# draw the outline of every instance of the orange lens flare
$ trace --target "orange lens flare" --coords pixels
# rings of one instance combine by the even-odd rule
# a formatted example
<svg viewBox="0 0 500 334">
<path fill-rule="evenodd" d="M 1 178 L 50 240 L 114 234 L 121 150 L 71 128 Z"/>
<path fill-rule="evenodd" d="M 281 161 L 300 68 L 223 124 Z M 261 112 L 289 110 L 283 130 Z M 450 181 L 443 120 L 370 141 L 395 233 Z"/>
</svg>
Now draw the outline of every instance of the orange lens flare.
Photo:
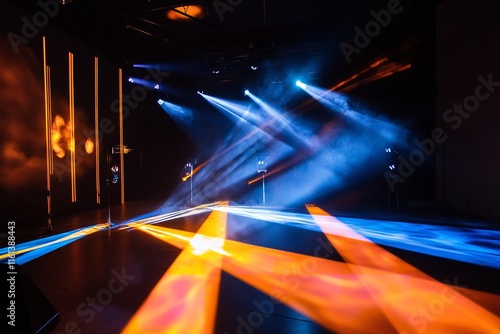
<svg viewBox="0 0 500 334">
<path fill-rule="evenodd" d="M 428 329 L 433 333 L 457 332 L 478 333 L 492 333 L 500 327 L 500 320 L 493 314 L 481 306 L 466 297 L 450 286 L 439 282 L 372 242 L 320 208 L 308 206 L 307 210 L 312 214 L 315 221 L 325 234 L 331 243 L 343 258 L 397 330 L 406 333 L 420 333 Z"/>
</svg>

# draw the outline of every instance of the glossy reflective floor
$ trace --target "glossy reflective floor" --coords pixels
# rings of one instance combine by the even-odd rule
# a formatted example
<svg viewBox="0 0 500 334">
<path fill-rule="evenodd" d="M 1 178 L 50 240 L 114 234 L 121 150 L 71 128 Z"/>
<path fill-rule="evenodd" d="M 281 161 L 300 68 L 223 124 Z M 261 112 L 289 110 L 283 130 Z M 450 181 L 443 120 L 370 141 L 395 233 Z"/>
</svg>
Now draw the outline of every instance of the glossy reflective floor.
<svg viewBox="0 0 500 334">
<path fill-rule="evenodd" d="M 153 210 L 153 204 L 130 204 L 113 210 L 113 225 L 108 227 L 102 211 L 81 214 L 55 223 L 56 231 L 50 235 L 18 243 L 16 260 L 59 313 L 59 321 L 54 333 L 334 333 L 497 333 L 500 326 L 500 226 L 494 223 L 453 217 L 388 213 L 334 214 L 334 210 L 310 205 L 296 208 L 245 207 L 225 202 L 180 210 L 166 208 Z M 7 250 L 2 248 L 3 262 Z"/>
</svg>

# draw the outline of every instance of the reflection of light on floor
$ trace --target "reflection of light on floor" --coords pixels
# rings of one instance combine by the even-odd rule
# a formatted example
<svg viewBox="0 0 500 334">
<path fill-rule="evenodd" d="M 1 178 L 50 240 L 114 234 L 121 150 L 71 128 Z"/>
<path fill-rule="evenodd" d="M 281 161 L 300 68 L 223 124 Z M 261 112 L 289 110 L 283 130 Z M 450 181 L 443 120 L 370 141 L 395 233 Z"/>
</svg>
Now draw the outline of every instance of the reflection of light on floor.
<svg viewBox="0 0 500 334">
<path fill-rule="evenodd" d="M 359 280 L 368 291 L 377 304 L 398 331 L 402 333 L 418 333 L 428 330 L 433 333 L 493 333 L 500 328 L 500 320 L 495 315 L 458 292 L 457 290 L 433 279 L 359 234 L 337 219 L 331 216 L 320 208 L 308 206 L 307 209 L 312 215 L 331 243 L 347 263 Z"/>
<path fill-rule="evenodd" d="M 209 242 L 209 235 L 204 236 L 205 243 L 201 250 L 193 248 L 193 239 L 201 236 L 201 229 L 197 234 L 158 226 L 139 227 L 139 229 L 184 250 L 181 255 L 188 252 L 199 256 L 199 260 L 210 263 L 213 267 L 217 266 L 237 278 L 269 295 L 270 299 L 261 303 L 272 314 L 276 304 L 282 303 L 302 313 L 326 328 L 336 332 L 363 331 L 369 325 L 374 327 L 373 333 L 389 333 L 395 331 L 385 318 L 368 293 L 345 264 L 322 258 L 314 257 L 246 244 L 226 239 L 221 250 L 219 242 L 220 238 L 213 238 L 214 242 Z M 195 266 L 185 269 L 193 275 L 199 274 Z M 162 284 L 163 293 L 171 293 L 172 288 Z M 197 261 L 191 255 L 188 259 L 190 264 Z M 225 255 L 221 264 L 219 254 Z M 170 319 L 163 311 L 163 319 Z M 187 297 L 191 294 L 183 290 Z M 323 249 L 321 255 L 327 254 Z M 147 311 L 144 315 L 147 321 Z M 166 306 L 168 302 L 163 301 Z M 184 298 L 184 302 L 189 302 Z"/>
<path fill-rule="evenodd" d="M 220 271 L 222 256 L 216 252 L 208 252 L 212 247 L 219 248 L 223 247 L 226 230 L 226 223 L 227 213 L 214 210 L 200 228 L 197 234 L 191 234 L 189 239 L 181 235 L 179 239 L 185 248 L 160 280 L 146 300 L 127 325 L 123 333 L 191 333 L 195 334 L 204 333 L 213 333 L 220 281 Z M 153 226 L 136 226 L 141 230 L 161 239 L 174 240 L 173 236 L 162 232 Z"/>
<path fill-rule="evenodd" d="M 491 229 L 479 222 L 475 222 L 471 225 L 465 226 L 447 226 L 432 224 L 410 223 L 395 221 L 385 221 L 366 219 L 338 217 L 341 221 L 354 229 L 361 234 L 380 244 L 412 251 L 474 264 L 500 269 L 500 231 Z M 455 221 L 455 225 L 461 225 Z"/>
<path fill-rule="evenodd" d="M 491 229 L 491 224 L 476 222 L 468 222 L 464 223 L 454 222 L 458 226 L 448 226 L 440 224 L 411 223 L 407 222 L 356 218 L 348 217 L 338 217 L 342 222 L 362 235 L 379 244 L 444 258 L 500 269 L 500 231 Z M 321 231 L 310 214 L 305 214 L 252 207 L 231 207 L 216 207 L 215 210 L 222 210 L 234 215 L 300 228 Z M 439 223 L 446 223 L 446 220 L 438 220 Z"/>
<path fill-rule="evenodd" d="M 15 263 L 21 265 L 71 243 L 83 237 L 106 228 L 108 226 L 101 224 L 93 226 L 79 229 L 31 241 L 16 245 L 15 248 Z M 7 261 L 9 258 L 8 248 L 4 248 L 0 250 L 0 261 Z"/>
<path fill-rule="evenodd" d="M 141 225 L 152 224 L 156 224 L 161 222 L 165 222 L 171 220 L 188 217 L 202 213 L 209 212 L 211 207 L 218 205 L 220 203 L 213 203 L 201 205 L 191 208 L 170 212 L 171 211 L 164 213 L 154 212 L 138 217 L 132 219 L 116 225 L 114 227 L 116 228 L 125 229 L 133 227 L 137 227 Z"/>
</svg>

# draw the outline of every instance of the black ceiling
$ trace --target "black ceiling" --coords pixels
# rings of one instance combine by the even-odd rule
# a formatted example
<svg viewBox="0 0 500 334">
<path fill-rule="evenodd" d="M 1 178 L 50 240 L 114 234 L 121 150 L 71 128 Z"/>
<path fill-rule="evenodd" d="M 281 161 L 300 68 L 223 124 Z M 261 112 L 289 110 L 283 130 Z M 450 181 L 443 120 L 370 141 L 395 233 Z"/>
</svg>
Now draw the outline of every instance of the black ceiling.
<svg viewBox="0 0 500 334">
<path fill-rule="evenodd" d="M 53 25 L 84 42 L 119 63 L 123 64 L 183 62 L 191 71 L 196 70 L 195 80 L 199 82 L 230 82 L 247 75 L 261 75 L 262 71 L 242 73 L 251 65 L 272 66 L 293 62 L 298 67 L 306 61 L 321 61 L 326 72 L 334 68 L 342 75 L 385 53 L 393 52 L 409 41 L 426 40 L 434 27 L 435 8 L 440 1 L 380 0 L 197 0 L 190 1 L 168 0 L 66 0 L 66 4 L 57 5 L 57 13 L 49 20 Z M 340 47 L 342 42 L 354 45 L 355 27 L 364 30 L 367 23 L 374 20 L 373 11 L 387 10 L 388 6 L 399 6 L 400 12 L 391 16 L 391 22 L 372 38 L 366 47 L 347 61 Z M 9 1 L 34 14 L 41 9 L 40 3 L 53 3 L 57 0 L 34 1 L 24 0 Z M 203 16 L 198 18 L 184 15 L 189 6 L 199 6 Z M 166 15 L 175 8 L 185 20 L 171 20 Z M 223 70 L 215 80 L 212 71 L 217 68 Z M 413 44 L 409 48 L 419 48 Z"/>
</svg>

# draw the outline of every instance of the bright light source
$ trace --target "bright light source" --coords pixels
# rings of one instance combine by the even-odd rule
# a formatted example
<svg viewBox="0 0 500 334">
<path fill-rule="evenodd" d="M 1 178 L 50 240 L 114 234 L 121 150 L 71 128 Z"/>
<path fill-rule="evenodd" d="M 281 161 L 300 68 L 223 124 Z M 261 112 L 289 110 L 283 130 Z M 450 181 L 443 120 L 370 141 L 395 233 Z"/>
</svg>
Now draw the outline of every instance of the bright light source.
<svg viewBox="0 0 500 334">
<path fill-rule="evenodd" d="M 202 91 L 197 91 L 197 94 L 202 95 L 205 93 Z"/>
<path fill-rule="evenodd" d="M 248 96 L 250 94 L 249 90 L 245 90 L 244 93 L 245 96 Z"/>
<path fill-rule="evenodd" d="M 159 84 L 156 84 L 154 87 L 155 90 L 159 90 L 160 86 Z"/>
<path fill-rule="evenodd" d="M 256 70 L 260 67 L 252 65 L 251 64 L 250 68 L 255 71 Z"/>
<path fill-rule="evenodd" d="M 214 74 L 218 74 L 221 72 L 218 70 L 213 70 L 212 74 L 213 73 Z"/>
<path fill-rule="evenodd" d="M 159 105 L 161 105 L 165 102 L 161 99 L 160 99 L 157 101 Z"/>
<path fill-rule="evenodd" d="M 128 80 L 131 84 L 132 83 L 134 82 L 134 79 L 131 77 L 129 77 Z"/>
<path fill-rule="evenodd" d="M 200 19 L 204 16 L 204 11 L 203 13 L 202 7 L 193 5 L 186 5 L 188 6 L 183 6 L 177 7 L 172 10 L 167 11 L 167 18 L 173 20 L 186 20 L 186 21 L 193 17 Z"/>
<path fill-rule="evenodd" d="M 296 83 L 297 86 L 303 89 L 305 89 L 306 85 L 299 80 L 297 80 Z"/>
</svg>

